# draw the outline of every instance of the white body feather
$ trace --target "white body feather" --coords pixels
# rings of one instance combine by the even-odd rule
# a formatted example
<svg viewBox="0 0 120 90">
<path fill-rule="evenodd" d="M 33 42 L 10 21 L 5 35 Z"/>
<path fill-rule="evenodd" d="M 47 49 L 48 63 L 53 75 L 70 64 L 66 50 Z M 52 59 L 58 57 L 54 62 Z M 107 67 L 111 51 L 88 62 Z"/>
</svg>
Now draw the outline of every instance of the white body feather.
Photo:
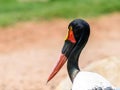
<svg viewBox="0 0 120 90">
<path fill-rule="evenodd" d="M 96 87 L 100 87 L 104 88 L 109 87 L 114 87 L 108 82 L 110 81 L 108 81 L 104 78 L 98 74 L 96 73 L 90 72 L 86 72 L 82 71 L 78 73 L 73 82 L 72 90 L 91 90 Z"/>
</svg>

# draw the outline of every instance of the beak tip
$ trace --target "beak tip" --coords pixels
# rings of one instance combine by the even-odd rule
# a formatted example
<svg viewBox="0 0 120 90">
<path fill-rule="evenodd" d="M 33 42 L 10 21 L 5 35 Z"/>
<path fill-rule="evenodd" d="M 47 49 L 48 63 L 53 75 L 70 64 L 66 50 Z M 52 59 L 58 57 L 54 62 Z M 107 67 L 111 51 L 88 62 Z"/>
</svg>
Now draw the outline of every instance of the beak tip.
<svg viewBox="0 0 120 90">
<path fill-rule="evenodd" d="M 60 57 L 60 59 L 56 65 L 52 72 L 48 78 L 47 83 L 54 77 L 64 64 L 66 62 L 67 58 L 63 53 Z"/>
<path fill-rule="evenodd" d="M 48 79 L 47 78 L 46 84 L 48 84 L 50 80 Z"/>
<path fill-rule="evenodd" d="M 48 78 L 46 83 L 47 83 L 54 77 L 55 73 L 53 71 L 53 74 L 52 72 Z"/>
<path fill-rule="evenodd" d="M 47 80 L 46 82 L 46 86 L 48 84 L 49 80 Z"/>
</svg>

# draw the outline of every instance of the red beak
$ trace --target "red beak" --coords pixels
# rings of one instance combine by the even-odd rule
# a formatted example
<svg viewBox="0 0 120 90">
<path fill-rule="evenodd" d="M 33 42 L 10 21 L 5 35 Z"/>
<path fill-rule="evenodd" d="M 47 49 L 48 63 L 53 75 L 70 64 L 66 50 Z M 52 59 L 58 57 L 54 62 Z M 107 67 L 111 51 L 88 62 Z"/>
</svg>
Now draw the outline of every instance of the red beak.
<svg viewBox="0 0 120 90">
<path fill-rule="evenodd" d="M 65 63 L 67 61 L 67 57 L 63 54 L 61 54 L 59 61 L 57 63 L 54 68 L 47 81 L 48 82 L 53 78 L 62 67 Z"/>
<path fill-rule="evenodd" d="M 73 49 L 76 42 L 74 35 L 72 30 L 70 28 L 66 41 L 65 39 L 65 43 L 62 50 L 62 53 L 58 62 L 50 75 L 47 81 L 48 82 L 53 78 L 62 67 L 64 65 L 68 58 L 72 50 Z"/>
</svg>

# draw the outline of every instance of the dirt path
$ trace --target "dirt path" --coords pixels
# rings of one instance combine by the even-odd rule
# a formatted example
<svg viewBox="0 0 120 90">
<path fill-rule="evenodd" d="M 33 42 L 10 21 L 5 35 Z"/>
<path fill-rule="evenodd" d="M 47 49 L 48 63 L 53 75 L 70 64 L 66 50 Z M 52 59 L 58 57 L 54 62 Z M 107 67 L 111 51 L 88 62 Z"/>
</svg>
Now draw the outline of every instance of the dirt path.
<svg viewBox="0 0 120 90">
<path fill-rule="evenodd" d="M 0 28 L 0 90 L 54 90 L 54 89 L 59 82 L 67 75 L 66 66 L 62 67 L 64 68 L 50 83 L 46 85 L 46 81 L 49 74 L 52 68 L 59 56 L 63 42 L 65 36 L 67 31 L 67 26 L 69 22 L 70 21 L 66 20 L 59 19 L 57 20 L 50 21 L 34 22 L 20 23 L 13 26 L 11 26 L 4 28 Z M 116 12 L 116 14 L 109 15 L 98 18 L 99 19 L 88 20 L 91 26 L 91 35 L 88 43 L 86 47 L 83 51 L 81 55 L 80 62 L 80 64 L 82 68 L 86 66 L 88 64 L 96 60 L 111 56 L 120 56 L 120 14 Z"/>
</svg>

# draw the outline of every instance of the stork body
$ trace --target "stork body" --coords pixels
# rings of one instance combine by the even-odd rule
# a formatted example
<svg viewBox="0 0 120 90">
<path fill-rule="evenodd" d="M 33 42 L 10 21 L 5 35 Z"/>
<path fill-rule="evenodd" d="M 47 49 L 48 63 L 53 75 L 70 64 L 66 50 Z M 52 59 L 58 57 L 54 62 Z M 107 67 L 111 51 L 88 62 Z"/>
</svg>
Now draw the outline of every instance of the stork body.
<svg viewBox="0 0 120 90">
<path fill-rule="evenodd" d="M 85 21 L 81 19 L 76 19 L 74 20 L 69 24 L 68 29 L 69 29 L 68 31 L 68 35 L 66 39 L 62 50 L 62 55 L 61 53 L 60 59 L 50 75 L 48 79 L 48 81 L 50 81 L 62 67 L 67 60 L 67 67 L 68 73 L 70 78 L 73 83 L 72 90 L 114 90 L 114 87 L 105 79 L 100 75 L 96 74 L 97 73 L 87 72 L 81 71 L 78 65 L 79 56 L 82 51 L 82 50 L 86 44 L 88 40 L 90 32 L 90 28 L 88 23 Z"/>
<path fill-rule="evenodd" d="M 111 89 L 115 88 L 108 82 L 110 81 L 108 81 L 100 75 L 96 73 L 90 72 L 86 72 L 82 71 L 78 73 L 75 78 L 73 82 L 72 90 L 97 90 L 97 89 L 98 88 L 101 88 L 101 89 L 98 89 L 99 90 L 103 89 L 101 90 L 104 90 L 108 88 L 110 88 L 108 90 L 113 90 Z"/>
</svg>

